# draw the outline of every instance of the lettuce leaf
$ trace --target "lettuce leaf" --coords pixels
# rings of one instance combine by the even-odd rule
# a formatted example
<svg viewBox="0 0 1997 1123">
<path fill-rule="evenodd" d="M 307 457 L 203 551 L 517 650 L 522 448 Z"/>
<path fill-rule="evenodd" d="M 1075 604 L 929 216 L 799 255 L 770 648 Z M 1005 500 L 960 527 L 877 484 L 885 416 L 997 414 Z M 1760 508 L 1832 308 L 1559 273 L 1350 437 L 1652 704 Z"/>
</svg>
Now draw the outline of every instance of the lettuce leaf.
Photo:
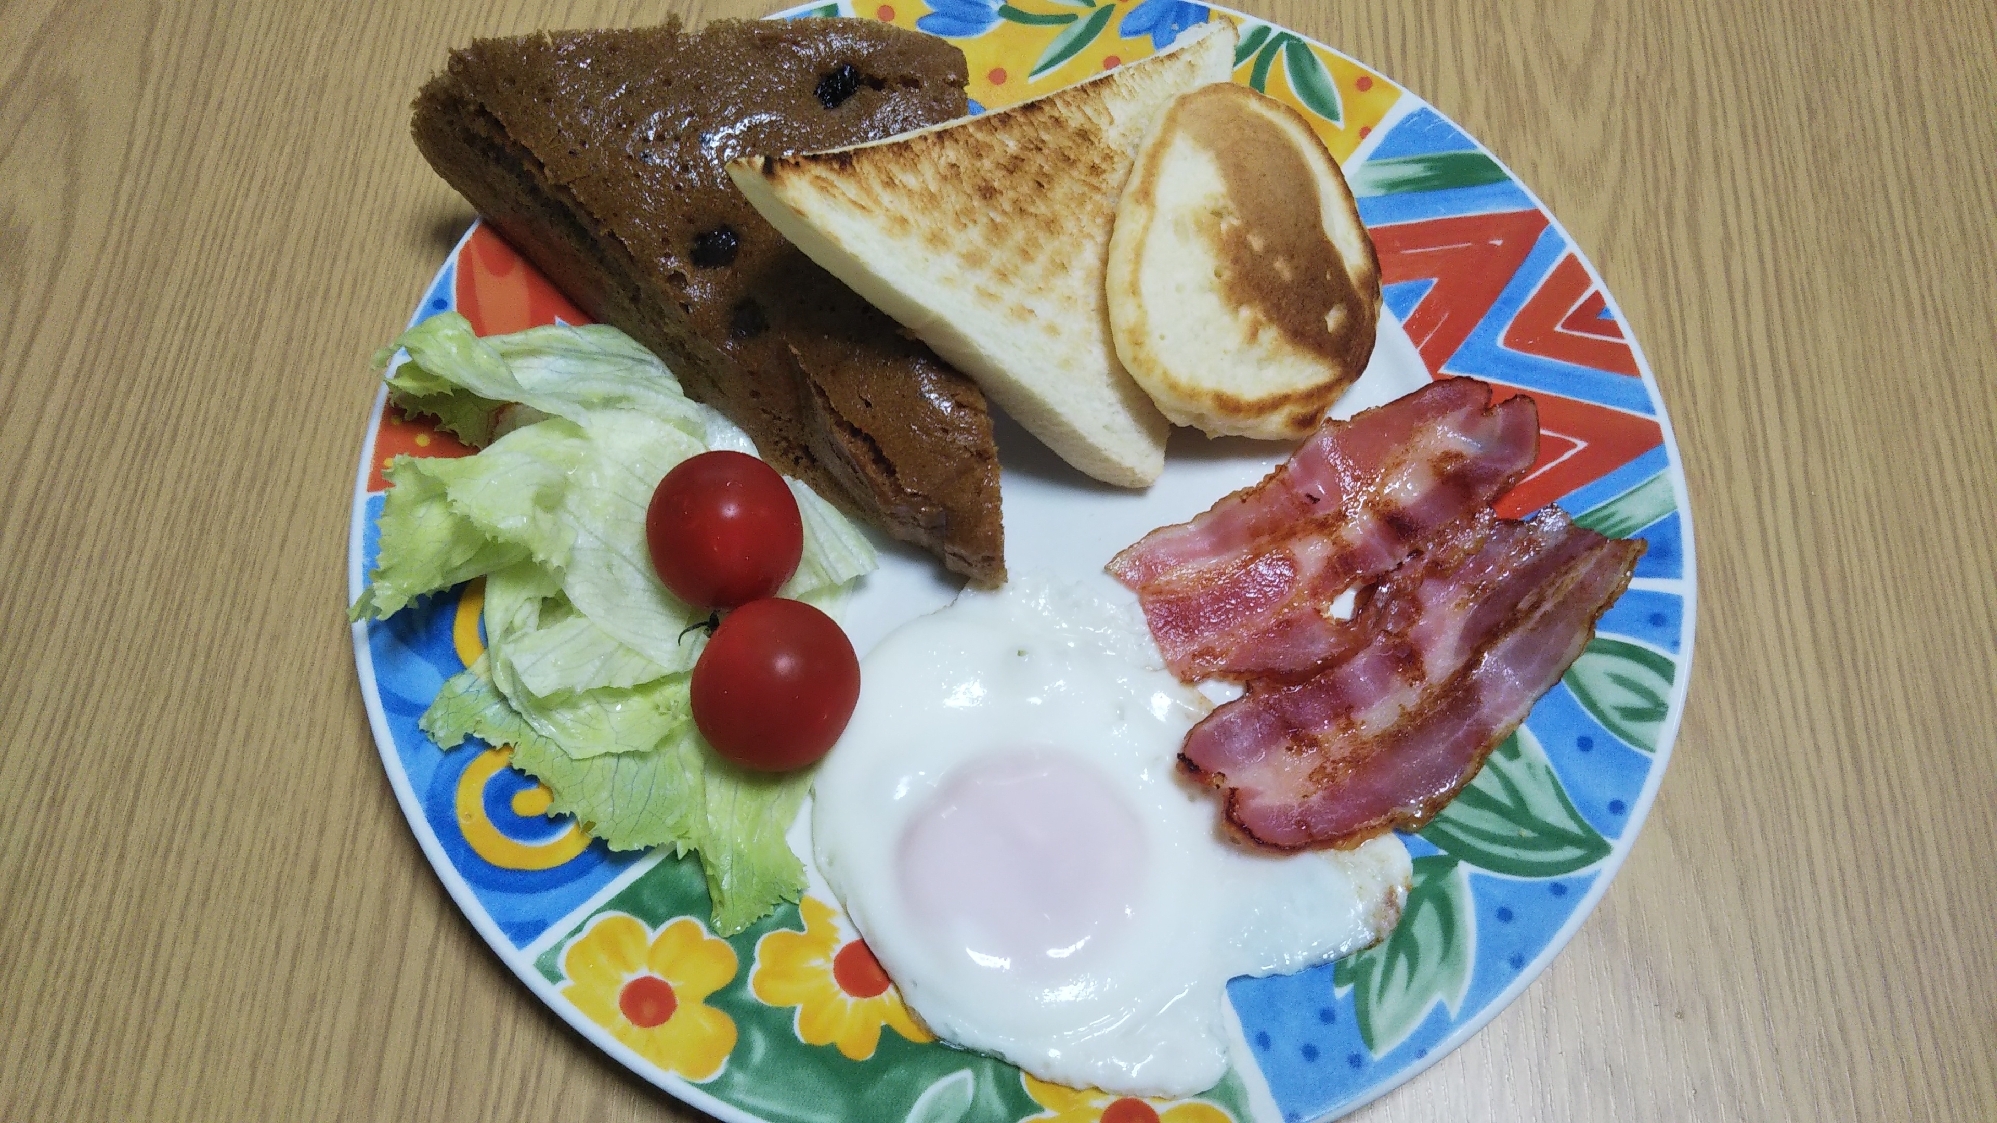
<svg viewBox="0 0 1997 1123">
<path fill-rule="evenodd" d="M 589 623 L 568 608 L 556 576 L 526 561 L 492 573 L 486 583 L 485 612 L 488 670 L 498 690 L 529 728 L 555 742 L 570 758 L 583 759 L 604 754 L 643 752 L 654 749 L 691 721 L 688 675 L 657 671 L 631 683 L 593 682 L 579 676 L 552 682 L 543 665 L 529 661 L 525 672 L 519 659 L 524 645 L 531 659 L 540 654 L 539 644 L 548 631 L 544 617 L 567 614 L 563 623 Z M 637 670 L 650 661 L 630 651 L 626 670 Z"/>
<path fill-rule="evenodd" d="M 610 636 L 669 669 L 691 666 L 691 657 L 680 639 L 690 625 L 706 618 L 666 591 L 652 563 L 644 523 L 651 496 L 665 473 L 681 461 L 704 450 L 704 445 L 676 429 L 631 411 L 617 410 L 602 412 L 590 428 L 591 454 L 574 470 L 561 515 L 575 533 L 563 587 L 574 607 Z"/>
<path fill-rule="evenodd" d="M 451 506 L 489 538 L 523 546 L 539 564 L 558 571 L 566 565 L 575 536 L 574 524 L 564 510 L 573 472 L 593 454 L 592 442 L 577 425 L 558 418 L 511 431 L 474 457 L 415 460 L 421 471 L 445 481 Z"/>
<path fill-rule="evenodd" d="M 777 594 L 782 597 L 807 600 L 812 595 L 844 584 L 875 569 L 878 563 L 876 552 L 865 536 L 829 503 L 800 481 L 786 479 L 798 503 L 804 531 L 804 549 L 798 568 Z"/>
<path fill-rule="evenodd" d="M 630 688 L 690 667 L 705 641 L 705 632 L 695 628 L 683 642 L 687 652 L 684 667 L 665 667 L 622 643 L 573 610 L 563 595 L 544 602 L 538 627 L 511 638 L 506 649 L 510 669 L 525 692 L 540 697 L 601 687 Z"/>
<path fill-rule="evenodd" d="M 490 676 L 488 659 L 482 655 L 466 670 L 446 680 L 432 704 L 419 719 L 419 728 L 444 750 L 456 748 L 470 735 L 494 746 L 511 745 L 518 751 L 530 747 L 543 751 L 560 752 L 559 748 L 528 726 L 495 687 Z"/>
<path fill-rule="evenodd" d="M 529 556 L 554 569 L 565 567 L 575 534 L 573 519 L 563 518 L 559 506 L 570 491 L 569 476 L 592 449 L 581 429 L 568 421 L 550 420 L 509 433 L 476 456 L 457 458 L 396 457 L 384 474 L 392 486 L 384 498 L 380 553 L 365 592 L 350 612 L 350 619 L 386 618 L 418 596 L 446 589 Z"/>
<path fill-rule="evenodd" d="M 552 415 L 587 422 L 605 410 L 631 411 L 672 424 L 697 442 L 706 439 L 705 412 L 685 395 L 675 377 L 655 355 L 620 330 L 603 325 L 557 325 L 488 338 L 484 341 L 503 359 L 524 393 L 515 399 Z"/>
<path fill-rule="evenodd" d="M 726 936 L 744 929 L 782 901 L 796 901 L 805 886 L 804 866 L 786 842 L 786 832 L 796 819 L 811 782 L 810 770 L 787 773 L 761 773 L 740 769 L 715 755 L 701 742 L 706 764 L 704 779 L 706 844 L 701 850 L 709 897 L 714 904 L 713 927 Z"/>
<path fill-rule="evenodd" d="M 375 357 L 383 366 L 399 347 L 409 358 L 389 371 L 387 380 L 399 408 L 433 415 L 475 447 L 490 439 L 504 403 L 519 403 L 545 414 L 588 425 L 596 414 L 608 410 L 632 410 L 673 425 L 698 442 L 706 436 L 703 415 L 660 360 L 621 331 L 604 325 L 539 327 L 505 335 L 479 338 L 461 314 L 451 311 L 427 318 Z"/>
<path fill-rule="evenodd" d="M 349 621 L 386 618 L 422 595 L 446 589 L 526 557 L 529 552 L 524 545 L 491 538 L 449 503 L 447 482 L 431 467 L 440 461 L 397 456 L 384 474 L 391 484 L 380 520 L 380 547 L 376 568 L 371 572 L 368 586 L 350 610 Z"/>
<path fill-rule="evenodd" d="M 374 356 L 375 367 L 388 369 L 386 379 L 391 403 L 406 415 L 426 414 L 435 417 L 440 425 L 476 449 L 493 440 L 497 418 L 509 400 L 505 395 L 514 382 L 498 355 L 482 345 L 462 316 L 453 312 L 427 318 Z M 407 348 L 407 360 L 398 364 L 391 362 L 398 351 Z"/>
<path fill-rule="evenodd" d="M 475 448 L 483 447 L 493 440 L 504 403 L 492 402 L 467 393 L 452 392 L 422 395 L 407 392 L 391 387 L 390 403 L 407 417 L 426 415 L 435 418 L 437 426 L 453 434 L 466 445 Z M 414 364 L 404 364 L 405 369 L 412 368 Z"/>
<path fill-rule="evenodd" d="M 652 752 L 575 759 L 544 739 L 517 747 L 511 764 L 546 784 L 554 796 L 549 812 L 572 814 L 614 850 L 672 845 L 678 855 L 694 850 L 700 855 L 712 905 L 712 927 L 725 937 L 743 930 L 782 901 L 795 901 L 805 885 L 802 863 L 785 842 L 785 833 L 796 817 L 810 783 L 809 773 L 765 774 L 740 770 L 716 757 L 690 725 Z"/>
<path fill-rule="evenodd" d="M 689 677 L 682 673 L 629 688 L 603 687 L 590 690 L 564 692 L 549 696 L 509 695 L 508 700 L 524 721 L 538 733 L 553 740 L 568 757 L 579 761 L 607 754 L 649 753 L 691 726 Z"/>
<path fill-rule="evenodd" d="M 753 450 L 740 430 L 685 397 L 665 365 L 614 328 L 558 326 L 480 340 L 461 317 L 447 313 L 420 323 L 397 342 L 408 354 L 386 377 L 400 407 L 428 413 L 482 451 L 456 460 L 396 458 L 383 510 L 380 560 L 352 615 L 384 617 L 418 597 L 484 574 L 485 655 L 445 683 L 419 724 L 445 749 L 472 737 L 514 749 L 512 763 L 550 788 L 552 814 L 569 814 L 616 850 L 663 846 L 701 855 L 718 932 L 737 932 L 804 887 L 803 867 L 784 839 L 810 785 L 809 772 L 772 776 L 739 769 L 714 755 L 690 720 L 689 673 L 706 640 L 698 613 L 665 590 L 652 565 L 643 524 L 653 490 L 669 469 L 713 443 Z M 804 558 L 780 594 L 829 605 L 877 560 L 868 539 L 801 482 L 790 481 L 805 525 Z"/>
</svg>

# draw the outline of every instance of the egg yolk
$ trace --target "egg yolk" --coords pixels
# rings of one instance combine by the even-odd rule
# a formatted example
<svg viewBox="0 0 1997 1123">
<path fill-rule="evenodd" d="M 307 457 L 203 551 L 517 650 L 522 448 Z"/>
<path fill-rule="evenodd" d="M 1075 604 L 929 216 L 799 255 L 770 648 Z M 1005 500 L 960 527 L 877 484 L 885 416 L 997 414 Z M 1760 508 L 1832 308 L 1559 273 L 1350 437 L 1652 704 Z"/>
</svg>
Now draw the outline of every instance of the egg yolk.
<svg viewBox="0 0 1997 1123">
<path fill-rule="evenodd" d="M 959 948 L 976 966 L 1080 999 L 1075 980 L 1090 973 L 1086 964 L 1112 953 L 1121 933 L 1131 924 L 1147 858 L 1140 819 L 1107 778 L 1074 754 L 1046 748 L 993 752 L 960 764 L 913 814 L 900 841 L 896 862 L 899 885 L 912 919 L 929 930 L 937 946 Z"/>
</svg>

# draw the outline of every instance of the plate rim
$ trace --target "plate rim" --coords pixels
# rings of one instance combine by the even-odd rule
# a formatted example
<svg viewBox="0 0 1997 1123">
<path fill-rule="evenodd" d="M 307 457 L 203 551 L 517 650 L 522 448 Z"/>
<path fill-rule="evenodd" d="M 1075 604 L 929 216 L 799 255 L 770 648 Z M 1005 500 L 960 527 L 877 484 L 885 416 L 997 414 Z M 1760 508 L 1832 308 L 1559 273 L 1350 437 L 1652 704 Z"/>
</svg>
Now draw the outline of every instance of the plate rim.
<svg viewBox="0 0 1997 1123">
<path fill-rule="evenodd" d="M 1683 603 L 1674 679 L 1644 785 L 1630 806 L 1626 824 L 1564 923 L 1503 989 L 1419 1056 L 1308 1123 L 1332 1123 L 1389 1094 L 1451 1054 L 1508 1008 L 1551 966 L 1599 905 L 1636 844 L 1657 797 L 1681 732 L 1695 666 L 1698 594 L 1696 535 L 1685 467 L 1674 425 L 1651 365 L 1633 326 L 1625 338 L 1660 427 L 1682 544 L 1682 575 L 1673 579 Z M 397 801 L 423 853 L 460 912 L 507 968 L 546 1006 L 593 1045 L 654 1086 L 726 1123 L 780 1123 L 721 1100 L 692 1081 L 646 1060 L 582 1014 L 541 973 L 524 947 L 514 948 L 444 850 L 398 757 L 376 677 L 367 620 L 350 623 L 357 675 L 375 745 Z M 1391 81 L 1401 95 L 1380 125 L 1346 162 L 1363 164 L 1393 124 L 1424 108 L 1452 126 L 1499 169 L 1565 243 L 1619 325 L 1631 324 L 1597 267 L 1543 200 L 1487 145 L 1400 81 L 1314 38 L 1269 20 L 1217 4 L 1204 4 L 1211 11 L 1284 30 Z M 387 398 L 387 386 L 378 384 L 368 413 L 351 503 L 348 539 L 348 605 L 364 591 L 368 484 Z M 654 848 L 571 910 L 562 920 L 597 910 L 617 889 L 659 860 Z M 429 316 L 426 300 L 484 220 L 476 216 L 442 259 L 408 321 L 409 328 Z M 1275 1104 L 1259 1064 L 1240 1067 L 1255 1102 Z M 823 3 L 800 5 L 762 17 L 776 19 Z M 1224 1004 L 1237 1039 L 1239 1023 L 1231 1001 Z"/>
</svg>

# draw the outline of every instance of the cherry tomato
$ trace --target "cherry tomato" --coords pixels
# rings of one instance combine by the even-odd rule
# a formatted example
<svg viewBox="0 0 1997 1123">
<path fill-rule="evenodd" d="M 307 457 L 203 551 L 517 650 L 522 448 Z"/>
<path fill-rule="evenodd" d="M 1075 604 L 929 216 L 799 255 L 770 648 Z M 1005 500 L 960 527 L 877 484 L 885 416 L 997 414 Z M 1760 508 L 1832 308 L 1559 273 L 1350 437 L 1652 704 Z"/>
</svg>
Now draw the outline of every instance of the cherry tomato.
<svg viewBox="0 0 1997 1123">
<path fill-rule="evenodd" d="M 667 588 L 693 607 L 708 609 L 730 608 L 773 595 L 796 570 L 803 548 L 802 522 L 796 500 L 780 475 L 764 461 L 736 451 L 711 451 L 690 458 L 673 468 L 658 485 L 647 509 L 646 534 L 654 567 Z"/>
<path fill-rule="evenodd" d="M 783 771 L 805 766 L 821 758 L 837 740 L 853 712 L 860 689 L 859 664 L 849 639 L 838 625 L 818 609 L 799 601 L 771 598 L 751 602 L 726 615 L 698 659 L 691 677 L 691 709 L 697 727 L 719 754 L 741 766 L 760 771 Z"/>
</svg>

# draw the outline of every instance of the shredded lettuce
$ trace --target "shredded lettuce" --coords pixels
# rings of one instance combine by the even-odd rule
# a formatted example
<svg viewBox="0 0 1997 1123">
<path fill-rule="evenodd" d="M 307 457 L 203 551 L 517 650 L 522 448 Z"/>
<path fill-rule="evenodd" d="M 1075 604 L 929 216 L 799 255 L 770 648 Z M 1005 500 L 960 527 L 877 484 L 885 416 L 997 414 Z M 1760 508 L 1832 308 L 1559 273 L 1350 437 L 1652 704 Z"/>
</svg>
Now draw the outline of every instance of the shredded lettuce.
<svg viewBox="0 0 1997 1123">
<path fill-rule="evenodd" d="M 575 471 L 563 508 L 563 518 L 575 533 L 564 588 L 573 606 L 615 639 L 667 667 L 689 666 L 680 638 L 687 628 L 706 617 L 674 597 L 660 581 L 650 556 L 644 525 L 647 507 L 661 479 L 674 466 L 705 447 L 680 431 L 624 409 L 598 415 L 590 431 L 592 453 Z"/>
<path fill-rule="evenodd" d="M 475 737 L 492 745 L 512 745 L 518 753 L 532 746 L 541 751 L 562 751 L 527 725 L 501 693 L 490 678 L 488 657 L 480 656 L 468 669 L 446 680 L 429 708 L 419 719 L 419 728 L 445 750 L 457 748 L 468 737 Z"/>
<path fill-rule="evenodd" d="M 594 625 L 574 615 L 553 576 L 530 563 L 519 563 L 487 577 L 485 609 L 488 670 L 501 693 L 528 725 L 578 760 L 608 753 L 643 752 L 654 749 L 691 720 L 688 675 L 671 673 L 634 652 L 603 648 L 614 673 L 601 680 L 551 673 L 541 655 L 550 632 L 586 636 Z M 649 664 L 656 672 L 630 681 Z M 544 622 L 550 614 L 559 618 L 551 627 Z M 523 646 L 529 662 L 521 663 Z"/>
<path fill-rule="evenodd" d="M 738 429 L 685 397 L 669 370 L 645 349 L 611 327 L 552 327 L 481 339 L 454 312 L 426 319 L 377 356 L 378 366 L 405 350 L 386 378 L 397 408 L 429 414 L 481 452 L 459 459 L 396 458 L 382 512 L 380 561 L 351 613 L 354 619 L 386 617 L 417 598 L 484 575 L 486 654 L 445 683 L 419 725 L 447 750 L 471 737 L 514 748 L 513 765 L 543 782 L 553 795 L 550 813 L 571 815 L 615 850 L 665 846 L 701 855 L 718 932 L 737 932 L 804 888 L 804 869 L 783 838 L 809 788 L 809 773 L 770 775 L 742 770 L 716 757 L 691 722 L 688 677 L 706 639 L 701 614 L 674 597 L 656 578 L 644 530 L 645 512 L 658 481 L 677 463 L 714 445 L 747 447 Z M 804 558 L 780 594 L 828 606 L 877 562 L 869 541 L 832 506 L 798 481 L 789 481 L 805 524 Z"/>
<path fill-rule="evenodd" d="M 779 596 L 795 599 L 810 599 L 812 595 L 839 587 L 875 569 L 878 563 L 872 544 L 833 506 L 800 481 L 787 480 L 799 506 L 804 532 L 804 551 L 797 570 L 779 591 Z"/>
<path fill-rule="evenodd" d="M 621 331 L 602 325 L 541 327 L 485 340 L 507 365 L 526 395 L 516 399 L 553 416 L 568 417 L 586 423 L 608 410 L 627 410 L 672 424 L 697 441 L 706 437 L 703 411 L 684 395 L 676 379 L 656 356 Z"/>
<path fill-rule="evenodd" d="M 804 868 L 784 838 L 811 786 L 809 772 L 773 773 L 750 772 L 706 752 L 703 779 L 706 847 L 701 850 L 710 899 L 716 903 L 712 922 L 717 931 L 731 934 L 749 926 L 780 901 L 795 901 L 804 888 Z"/>
<path fill-rule="evenodd" d="M 552 419 L 507 433 L 475 457 L 411 459 L 411 468 L 444 480 L 451 507 L 489 538 L 521 545 L 538 564 L 557 571 L 566 566 L 575 535 L 573 521 L 563 517 L 572 473 L 592 455 L 592 442 L 578 426 L 562 419 Z"/>
<path fill-rule="evenodd" d="M 391 402 L 406 415 L 427 415 L 435 418 L 438 426 L 459 438 L 461 442 L 474 448 L 482 447 L 490 443 L 497 434 L 497 423 L 502 415 L 503 403 L 495 403 L 466 393 L 417 394 L 391 389 Z M 413 364 L 404 364 L 404 369 L 415 369 Z"/>
<path fill-rule="evenodd" d="M 627 850 L 672 845 L 678 853 L 699 852 L 713 906 L 712 925 L 720 933 L 733 934 L 747 928 L 781 900 L 795 900 L 804 883 L 803 867 L 783 837 L 809 788 L 809 775 L 748 773 L 714 757 L 689 726 L 655 751 L 574 759 L 555 742 L 525 725 L 493 683 L 484 658 L 447 682 L 422 720 L 422 728 L 443 747 L 456 747 L 468 736 L 515 748 L 511 763 L 548 786 L 554 797 L 549 813 L 572 815 L 613 849 Z"/>
<path fill-rule="evenodd" d="M 526 692 L 540 697 L 601 687 L 630 688 L 690 667 L 704 643 L 704 631 L 691 629 L 682 643 L 687 653 L 683 666 L 664 666 L 621 643 L 572 608 L 564 596 L 558 595 L 543 603 L 537 626 L 514 637 L 506 647 L 509 669 Z"/>
<path fill-rule="evenodd" d="M 449 504 L 447 482 L 427 466 L 436 462 L 398 456 L 385 473 L 391 485 L 380 521 L 381 541 L 377 567 L 371 574 L 369 586 L 351 608 L 350 619 L 385 618 L 422 595 L 453 586 L 526 557 L 530 551 L 522 544 L 491 538 Z"/>
<path fill-rule="evenodd" d="M 378 365 L 387 365 L 398 347 L 407 352 L 408 360 L 390 370 L 387 381 L 399 408 L 435 416 L 476 447 L 490 439 L 504 405 L 517 402 L 543 414 L 587 425 L 604 411 L 631 410 L 676 426 L 697 441 L 705 438 L 703 415 L 660 360 L 621 331 L 601 325 L 539 327 L 507 335 L 479 338 L 461 314 L 449 312 L 425 319 L 376 356 Z"/>
</svg>

